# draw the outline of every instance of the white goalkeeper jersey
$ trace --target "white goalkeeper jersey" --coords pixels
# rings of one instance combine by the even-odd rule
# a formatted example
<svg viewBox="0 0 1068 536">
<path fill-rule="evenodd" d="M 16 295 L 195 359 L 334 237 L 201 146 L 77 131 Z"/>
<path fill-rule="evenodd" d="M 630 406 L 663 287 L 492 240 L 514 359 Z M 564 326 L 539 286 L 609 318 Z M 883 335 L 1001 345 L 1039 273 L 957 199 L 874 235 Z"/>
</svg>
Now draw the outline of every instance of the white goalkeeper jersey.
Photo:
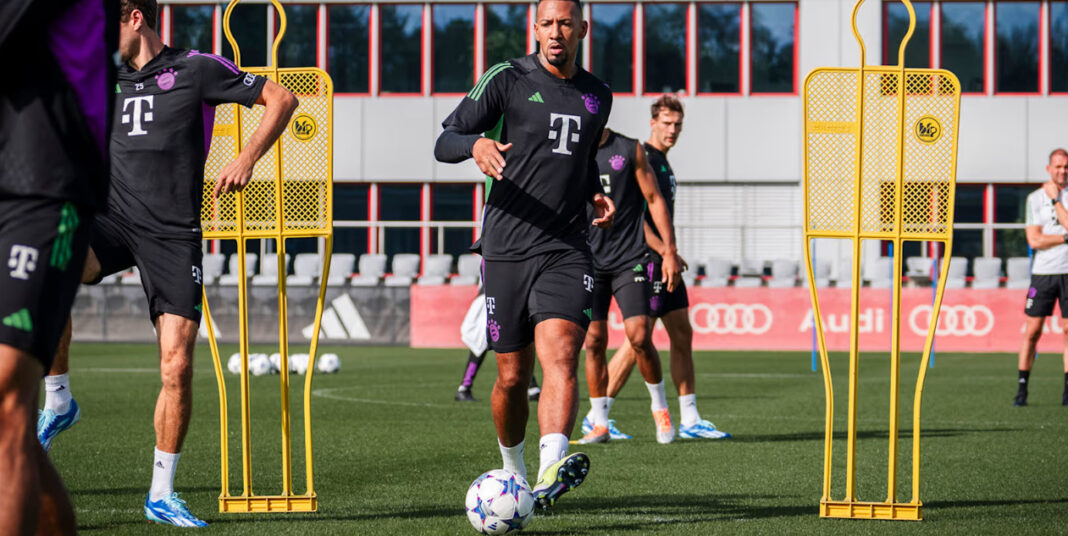
<svg viewBox="0 0 1068 536">
<path fill-rule="evenodd" d="M 1027 197 L 1026 226 L 1041 226 L 1042 234 L 1063 235 L 1068 232 L 1058 221 L 1056 212 L 1051 200 L 1042 188 L 1038 188 Z M 1043 275 L 1068 274 L 1068 244 L 1061 244 L 1045 249 L 1036 249 L 1033 253 L 1032 274 Z M 1068 196 L 1064 190 L 1061 194 L 1061 203 L 1068 203 Z"/>
</svg>

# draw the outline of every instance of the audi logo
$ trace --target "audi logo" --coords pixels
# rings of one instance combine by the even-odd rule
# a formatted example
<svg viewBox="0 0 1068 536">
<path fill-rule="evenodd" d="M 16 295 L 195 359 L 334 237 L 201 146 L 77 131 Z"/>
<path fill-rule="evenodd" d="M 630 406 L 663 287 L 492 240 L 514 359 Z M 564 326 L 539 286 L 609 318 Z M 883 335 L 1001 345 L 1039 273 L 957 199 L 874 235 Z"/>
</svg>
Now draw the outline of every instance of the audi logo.
<svg viewBox="0 0 1068 536">
<path fill-rule="evenodd" d="M 764 304 L 751 304 L 699 303 L 691 307 L 690 316 L 694 331 L 703 334 L 712 333 L 721 335 L 728 334 L 740 335 L 745 334 L 759 335 L 765 333 L 772 327 L 773 317 L 771 310 Z"/>
<path fill-rule="evenodd" d="M 936 335 L 943 336 L 948 335 L 961 337 L 966 336 L 984 336 L 991 332 L 994 326 L 994 316 L 991 310 L 985 305 L 956 305 L 941 307 Z M 932 305 L 922 305 L 913 309 L 908 320 L 910 329 L 917 335 L 925 336 L 930 323 L 930 319 L 932 312 Z"/>
</svg>

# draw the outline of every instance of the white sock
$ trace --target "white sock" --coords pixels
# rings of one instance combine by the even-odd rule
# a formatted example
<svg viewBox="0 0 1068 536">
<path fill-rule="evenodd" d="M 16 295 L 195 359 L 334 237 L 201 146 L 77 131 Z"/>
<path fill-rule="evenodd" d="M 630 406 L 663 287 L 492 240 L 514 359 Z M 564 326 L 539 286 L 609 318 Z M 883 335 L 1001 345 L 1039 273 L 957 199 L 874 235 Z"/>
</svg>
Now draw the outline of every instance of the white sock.
<svg viewBox="0 0 1068 536">
<path fill-rule="evenodd" d="M 651 400 L 651 410 L 654 412 L 668 407 L 667 405 L 664 382 L 662 381 L 656 384 L 645 383 L 650 394 Z"/>
<path fill-rule="evenodd" d="M 72 396 L 70 392 L 69 375 L 65 374 L 50 376 L 45 376 L 44 381 L 46 394 L 44 407 L 60 414 L 66 413 L 69 409 Z"/>
<path fill-rule="evenodd" d="M 564 458 L 567 454 L 569 442 L 568 437 L 563 434 L 557 433 L 543 435 L 540 440 L 540 464 L 538 474 L 538 480 L 541 480 L 542 475 L 549 466 Z"/>
<path fill-rule="evenodd" d="M 525 440 L 512 447 L 506 447 L 498 440 L 499 447 L 503 461 L 503 469 L 519 474 L 525 479 L 527 475 L 526 468 L 524 461 L 524 446 Z"/>
<path fill-rule="evenodd" d="M 608 416 L 607 397 L 590 397 L 591 409 L 591 421 L 595 427 L 599 425 L 607 427 L 608 423 Z"/>
<path fill-rule="evenodd" d="M 176 467 L 180 453 L 170 453 L 164 452 L 156 448 L 154 451 L 153 475 L 151 487 L 149 492 L 150 500 L 157 501 L 170 496 L 173 492 L 173 483 Z"/>
<path fill-rule="evenodd" d="M 614 397 L 606 397 L 606 411 L 609 413 L 614 403 L 615 399 Z"/>
<path fill-rule="evenodd" d="M 696 394 L 691 394 L 687 395 L 679 395 L 679 401 L 681 416 L 681 424 L 684 426 L 692 426 L 701 420 L 697 409 L 696 398 Z"/>
</svg>

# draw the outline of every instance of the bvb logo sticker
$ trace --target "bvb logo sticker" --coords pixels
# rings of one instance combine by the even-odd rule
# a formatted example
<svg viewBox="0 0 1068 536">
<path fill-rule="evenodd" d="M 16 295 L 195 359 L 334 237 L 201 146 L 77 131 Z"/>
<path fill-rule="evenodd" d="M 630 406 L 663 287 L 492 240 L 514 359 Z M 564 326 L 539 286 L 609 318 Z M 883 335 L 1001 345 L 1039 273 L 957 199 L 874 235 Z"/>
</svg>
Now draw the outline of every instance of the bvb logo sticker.
<svg viewBox="0 0 1068 536">
<path fill-rule="evenodd" d="M 937 119 L 929 115 L 925 115 L 919 119 L 915 125 L 914 132 L 917 139 L 921 142 L 927 144 L 931 144 L 940 139 L 942 132 L 941 125 Z"/>
<path fill-rule="evenodd" d="M 314 118 L 306 114 L 302 114 L 294 117 L 291 127 L 293 136 L 297 139 L 303 141 L 311 140 L 317 133 L 317 125 Z"/>
</svg>

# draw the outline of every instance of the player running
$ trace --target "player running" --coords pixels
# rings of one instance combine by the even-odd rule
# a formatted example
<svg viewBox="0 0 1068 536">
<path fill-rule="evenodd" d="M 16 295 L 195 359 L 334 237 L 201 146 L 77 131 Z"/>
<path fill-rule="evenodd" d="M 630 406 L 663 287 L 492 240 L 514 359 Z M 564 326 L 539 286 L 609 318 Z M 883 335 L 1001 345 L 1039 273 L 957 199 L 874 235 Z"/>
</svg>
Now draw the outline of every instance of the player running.
<svg viewBox="0 0 1068 536">
<path fill-rule="evenodd" d="M 490 347 L 497 353 L 498 373 L 491 400 L 504 468 L 526 476 L 523 454 L 525 430 L 529 412 L 526 390 L 533 372 L 535 350 L 544 372 L 538 414 L 541 436 L 539 477 L 532 493 L 544 509 L 585 479 L 590 461 L 584 453 L 567 454 L 569 437 L 576 416 L 578 399 L 577 360 L 589 321 L 593 281 L 587 238 L 586 204 L 594 204 L 597 215 L 593 225 L 609 226 L 615 207 L 601 189 L 594 157 L 611 108 L 612 94 L 603 82 L 574 64 L 578 47 L 588 28 L 578 0 L 541 0 L 537 6 L 534 28 L 539 48 L 536 53 L 491 66 L 443 124 L 445 128 L 434 149 L 437 160 L 456 163 L 472 157 L 487 177 L 487 197 L 479 246 L 483 257 Z"/>
<path fill-rule="evenodd" d="M 260 76 L 242 72 L 231 61 L 218 56 L 164 46 L 155 28 L 157 9 L 156 0 L 122 0 L 119 50 L 123 61 L 115 90 L 115 128 L 111 136 L 112 186 L 107 202 L 107 212 L 95 221 L 82 281 L 96 283 L 104 276 L 138 266 L 159 344 L 162 386 L 155 408 L 156 443 L 151 487 L 144 505 L 145 517 L 152 521 L 180 526 L 206 526 L 204 522 L 192 515 L 173 489 L 173 476 L 190 419 L 193 353 L 201 312 L 202 283 L 200 214 L 205 160 L 212 128 L 214 105 L 235 102 L 247 106 L 265 104 L 264 118 L 236 159 L 221 170 L 214 196 L 239 190 L 250 180 L 254 164 L 278 138 L 298 104 L 295 97 L 280 86 Z M 71 397 L 68 376 L 69 324 L 46 383 L 46 402 L 38 423 L 38 439 L 47 449 L 57 434 L 78 421 L 81 409 Z"/>
<path fill-rule="evenodd" d="M 670 366 L 672 377 L 678 392 L 681 415 L 679 436 L 683 438 L 697 438 L 718 439 L 729 438 L 730 434 L 717 429 L 710 421 L 702 419 L 697 409 L 695 389 L 695 376 L 692 353 L 693 332 L 688 313 L 689 304 L 685 284 L 681 282 L 674 290 L 666 289 L 660 281 L 662 261 L 659 252 L 664 250 L 664 240 L 650 224 L 650 215 L 646 214 L 645 236 L 653 258 L 654 268 L 651 279 L 654 294 L 650 302 L 652 316 L 662 320 L 670 339 Z M 651 167 L 656 175 L 659 188 L 667 201 L 668 210 L 672 217 L 676 190 L 675 176 L 667 158 L 667 153 L 677 142 L 683 126 L 684 110 L 680 101 L 672 95 L 663 95 L 651 105 L 650 137 L 644 145 Z M 635 351 L 626 339 L 609 364 L 608 403 L 609 407 L 627 379 L 635 363 Z M 583 422 L 583 432 L 593 429 L 588 415 Z M 616 429 L 615 434 L 626 435 Z"/>
<path fill-rule="evenodd" d="M 652 289 L 647 278 L 651 278 L 653 268 L 645 241 L 643 219 L 646 203 L 660 235 L 665 237 L 660 255 L 664 259 L 663 280 L 670 292 L 679 284 L 680 267 L 671 219 L 666 203 L 657 186 L 656 178 L 649 166 L 644 149 L 638 141 L 606 129 L 598 149 L 597 160 L 602 185 L 617 207 L 612 228 L 591 230 L 589 239 L 595 270 L 595 280 L 591 322 L 586 337 L 586 377 L 590 395 L 591 410 L 588 419 L 593 427 L 577 444 L 603 443 L 609 441 L 614 423 L 610 420 L 607 394 L 608 376 L 605 362 L 608 339 L 607 320 L 609 307 L 614 295 L 624 318 L 624 329 L 652 399 L 651 407 L 657 428 L 657 440 L 662 443 L 671 443 L 675 434 L 667 404 L 659 356 L 652 343 L 652 320 L 649 307 Z"/>
<path fill-rule="evenodd" d="M 0 535 L 75 534 L 75 512 L 58 473 L 33 435 L 33 413 L 37 406 L 40 378 L 49 367 L 75 297 L 89 239 L 89 228 L 96 210 L 104 205 L 108 184 L 107 146 L 115 72 L 113 58 L 117 45 L 117 2 L 101 1 L 50 2 L 27 0 L 0 1 L 0 66 L 5 74 L 0 90 L 0 247 L 4 269 L 0 276 L 0 422 Z"/>
</svg>

